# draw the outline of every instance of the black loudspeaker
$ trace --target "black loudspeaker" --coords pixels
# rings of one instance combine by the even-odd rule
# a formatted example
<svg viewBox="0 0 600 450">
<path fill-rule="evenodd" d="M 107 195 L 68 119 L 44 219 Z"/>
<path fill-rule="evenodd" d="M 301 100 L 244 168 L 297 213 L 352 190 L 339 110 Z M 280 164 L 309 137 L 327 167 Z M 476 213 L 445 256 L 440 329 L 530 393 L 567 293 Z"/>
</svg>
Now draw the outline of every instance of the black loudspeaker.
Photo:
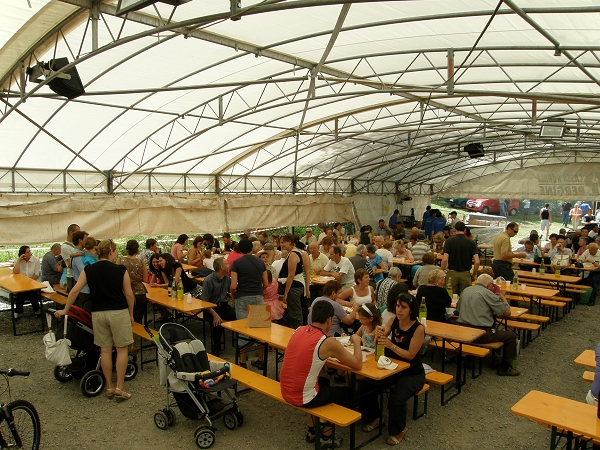
<svg viewBox="0 0 600 450">
<path fill-rule="evenodd" d="M 472 143 L 470 144 L 469 144 L 464 147 L 464 151 L 467 152 L 470 158 L 480 158 L 484 156 L 484 149 L 482 144 L 478 143 Z"/>
<path fill-rule="evenodd" d="M 69 99 L 73 99 L 85 93 L 83 85 L 75 67 L 72 68 L 63 73 L 70 75 L 71 79 L 55 78 L 47 84 L 56 94 L 66 97 Z M 66 58 L 59 58 L 48 61 L 45 68 L 53 71 L 57 71 L 69 64 L 68 59 Z"/>
</svg>

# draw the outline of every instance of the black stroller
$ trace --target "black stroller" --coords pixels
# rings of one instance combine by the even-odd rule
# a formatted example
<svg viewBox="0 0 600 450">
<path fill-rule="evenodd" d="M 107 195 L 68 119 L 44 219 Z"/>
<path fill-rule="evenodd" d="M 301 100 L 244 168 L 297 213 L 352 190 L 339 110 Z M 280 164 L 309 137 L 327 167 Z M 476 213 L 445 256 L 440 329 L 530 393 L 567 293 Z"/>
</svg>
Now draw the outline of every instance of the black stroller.
<svg viewBox="0 0 600 450">
<path fill-rule="evenodd" d="M 208 424 L 197 427 L 194 433 L 195 444 L 200 448 L 209 448 L 214 444 L 216 437 L 212 420 L 222 416 L 225 427 L 232 430 L 243 424 L 243 416 L 238 407 L 236 399 L 232 392 L 237 381 L 231 378 L 229 364 L 222 362 L 209 362 L 203 343 L 199 340 L 185 327 L 176 323 L 165 323 L 160 327 L 158 336 L 154 335 L 146 328 L 158 348 L 160 364 L 160 384 L 166 386 L 166 407 L 154 414 L 154 423 L 158 428 L 164 430 L 175 423 L 175 414 L 171 407 L 176 405 L 185 417 L 192 420 L 206 420 Z"/>
<path fill-rule="evenodd" d="M 68 310 L 67 338 L 71 342 L 70 346 L 71 350 L 76 350 L 76 354 L 68 366 L 56 366 L 54 370 L 54 377 L 61 382 L 68 382 L 74 379 L 80 380 L 80 390 L 87 397 L 94 397 L 100 394 L 104 389 L 106 382 L 104 375 L 100 367 L 100 348 L 94 344 L 92 316 L 83 309 L 74 305 Z M 130 360 L 127 366 L 125 376 L 126 381 L 132 380 L 138 374 L 138 367 L 136 361 Z M 63 339 L 63 327 L 59 326 L 56 333 L 56 339 Z M 47 307 L 46 313 L 52 315 L 56 310 Z M 116 360 L 116 353 L 113 349 L 113 366 Z"/>
</svg>

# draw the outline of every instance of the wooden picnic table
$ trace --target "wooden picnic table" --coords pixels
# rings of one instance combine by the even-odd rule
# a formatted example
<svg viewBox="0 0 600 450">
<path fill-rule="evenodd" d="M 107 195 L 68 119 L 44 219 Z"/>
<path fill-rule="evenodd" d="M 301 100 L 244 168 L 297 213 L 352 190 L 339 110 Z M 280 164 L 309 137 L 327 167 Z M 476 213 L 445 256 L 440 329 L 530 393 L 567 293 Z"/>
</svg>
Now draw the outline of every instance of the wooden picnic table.
<svg viewBox="0 0 600 450">
<path fill-rule="evenodd" d="M 9 273 L 4 272 L 0 277 L 0 287 L 8 291 L 11 309 L 10 309 L 13 331 L 13 335 L 17 336 L 16 322 L 14 316 L 14 308 L 17 294 L 25 292 L 36 291 L 40 291 L 46 287 L 45 285 L 22 274 L 14 274 L 11 269 Z M 45 330 L 45 321 L 42 313 L 41 315 L 41 327 L 42 328 L 19 334 L 27 334 Z"/>
<path fill-rule="evenodd" d="M 581 402 L 538 391 L 533 389 L 514 405 L 510 410 L 513 414 L 533 420 L 540 424 L 552 427 L 551 436 L 551 449 L 556 449 L 558 445 L 558 430 L 567 435 L 566 448 L 572 448 L 573 442 L 579 435 L 596 440 L 600 440 L 600 421 L 597 417 L 597 407 Z"/>
<path fill-rule="evenodd" d="M 573 361 L 576 365 L 588 368 L 595 369 L 596 367 L 596 361 L 595 354 L 594 350 L 585 350 Z"/>
<path fill-rule="evenodd" d="M 505 283 L 499 285 L 502 291 L 507 294 L 511 294 L 524 296 L 529 297 L 530 301 L 530 310 L 533 310 L 533 304 L 537 301 L 534 299 L 550 299 L 555 296 L 559 294 L 559 291 L 555 289 L 548 289 L 530 286 L 526 285 L 524 290 L 520 285 L 518 290 L 514 290 L 512 284 L 510 285 L 510 289 L 507 289 Z M 541 301 L 538 301 L 538 313 L 541 314 Z"/>
</svg>

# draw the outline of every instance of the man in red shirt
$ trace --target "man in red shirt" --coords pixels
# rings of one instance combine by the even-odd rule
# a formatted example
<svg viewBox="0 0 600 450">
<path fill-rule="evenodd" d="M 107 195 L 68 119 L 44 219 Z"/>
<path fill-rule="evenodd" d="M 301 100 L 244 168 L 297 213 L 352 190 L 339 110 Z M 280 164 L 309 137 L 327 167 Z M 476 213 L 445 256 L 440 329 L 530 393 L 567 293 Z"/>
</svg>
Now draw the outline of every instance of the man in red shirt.
<svg viewBox="0 0 600 450">
<path fill-rule="evenodd" d="M 327 336 L 332 324 L 334 309 L 328 301 L 317 301 L 312 306 L 312 324 L 297 328 L 290 340 L 286 349 L 285 357 L 280 374 L 280 385 L 283 398 L 292 405 L 311 408 L 333 403 L 349 406 L 348 402 L 351 397 L 351 392 L 347 386 L 331 387 L 327 378 L 318 376 L 325 363 L 330 356 L 336 358 L 342 363 L 355 370 L 360 370 L 362 365 L 361 338 L 355 334 L 349 338 L 354 347 L 352 355 L 336 339 Z M 326 428 L 321 437 L 321 444 L 336 448 L 341 445 L 341 438 L 331 442 L 331 428 Z M 310 415 L 308 431 L 306 437 L 306 442 L 314 442 L 315 436 L 313 419 Z"/>
</svg>

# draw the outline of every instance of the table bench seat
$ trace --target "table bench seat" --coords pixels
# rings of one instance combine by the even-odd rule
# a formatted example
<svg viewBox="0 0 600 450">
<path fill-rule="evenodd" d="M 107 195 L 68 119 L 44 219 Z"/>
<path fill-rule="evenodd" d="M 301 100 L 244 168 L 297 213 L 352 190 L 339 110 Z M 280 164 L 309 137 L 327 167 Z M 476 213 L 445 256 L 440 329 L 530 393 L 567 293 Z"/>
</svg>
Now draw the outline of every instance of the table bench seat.
<svg viewBox="0 0 600 450">
<path fill-rule="evenodd" d="M 158 355 L 156 346 L 153 340 L 148 333 L 142 324 L 133 321 L 132 328 L 132 332 L 134 336 L 140 338 L 140 363 L 142 371 L 145 364 L 155 362 L 158 364 Z M 144 350 L 148 349 L 153 347 L 154 351 L 154 358 L 146 360 L 144 358 Z M 154 335 L 159 334 L 156 330 L 149 328 L 150 332 Z M 150 345 L 146 344 L 141 341 L 145 341 L 150 343 Z"/>
<path fill-rule="evenodd" d="M 275 380 L 229 362 L 231 369 L 232 377 L 242 384 L 259 393 L 311 415 L 337 426 L 346 427 L 351 426 L 360 420 L 362 416 L 359 412 L 333 403 L 319 407 L 313 408 L 307 408 L 299 407 L 289 404 L 282 396 L 279 382 Z M 209 361 L 226 361 L 208 353 Z M 315 448 L 318 448 L 319 440 L 315 439 Z M 318 427 L 319 420 L 315 423 Z M 335 435 L 335 427 L 333 429 Z"/>
<path fill-rule="evenodd" d="M 521 338 L 522 347 L 525 348 L 532 339 L 532 331 L 539 331 L 542 325 L 534 323 L 512 320 L 507 320 L 506 324 L 508 328 L 512 329 L 513 331 L 516 330 L 520 340 Z"/>
<path fill-rule="evenodd" d="M 482 359 L 491 353 L 490 349 L 481 347 L 474 345 L 462 344 L 462 354 L 468 357 L 479 358 L 479 366 L 478 375 L 475 374 L 475 363 L 472 367 L 472 380 L 482 374 Z M 451 351 L 458 351 L 459 344 L 454 342 L 444 341 L 444 350 Z M 441 349 L 441 341 L 431 340 L 428 345 L 429 346 L 436 349 Z M 463 376 L 463 382 L 466 380 L 467 358 L 465 358 Z M 457 380 L 457 382 L 461 382 L 461 380 Z"/>
<path fill-rule="evenodd" d="M 445 388 L 447 384 L 451 383 L 454 379 L 453 375 L 442 372 L 434 371 L 436 372 L 431 372 L 426 374 L 426 383 L 432 384 L 440 386 L 441 394 L 441 405 L 444 406 L 445 404 L 444 398 L 445 394 Z"/>
<path fill-rule="evenodd" d="M 496 351 L 500 350 L 503 347 L 504 343 L 500 342 L 494 342 L 490 343 L 484 343 L 486 344 L 478 343 L 474 343 L 470 345 L 489 349 L 491 352 L 491 365 L 492 369 L 496 369 L 497 368 L 495 360 L 496 358 Z"/>
<path fill-rule="evenodd" d="M 594 378 L 595 372 L 591 371 L 585 371 L 582 376 L 582 380 L 586 382 L 592 383 L 594 380 Z"/>
<path fill-rule="evenodd" d="M 51 301 L 59 305 L 64 306 L 65 306 L 67 301 L 67 297 L 56 292 L 52 293 L 48 293 L 42 292 L 41 294 L 43 299 Z"/>
</svg>

